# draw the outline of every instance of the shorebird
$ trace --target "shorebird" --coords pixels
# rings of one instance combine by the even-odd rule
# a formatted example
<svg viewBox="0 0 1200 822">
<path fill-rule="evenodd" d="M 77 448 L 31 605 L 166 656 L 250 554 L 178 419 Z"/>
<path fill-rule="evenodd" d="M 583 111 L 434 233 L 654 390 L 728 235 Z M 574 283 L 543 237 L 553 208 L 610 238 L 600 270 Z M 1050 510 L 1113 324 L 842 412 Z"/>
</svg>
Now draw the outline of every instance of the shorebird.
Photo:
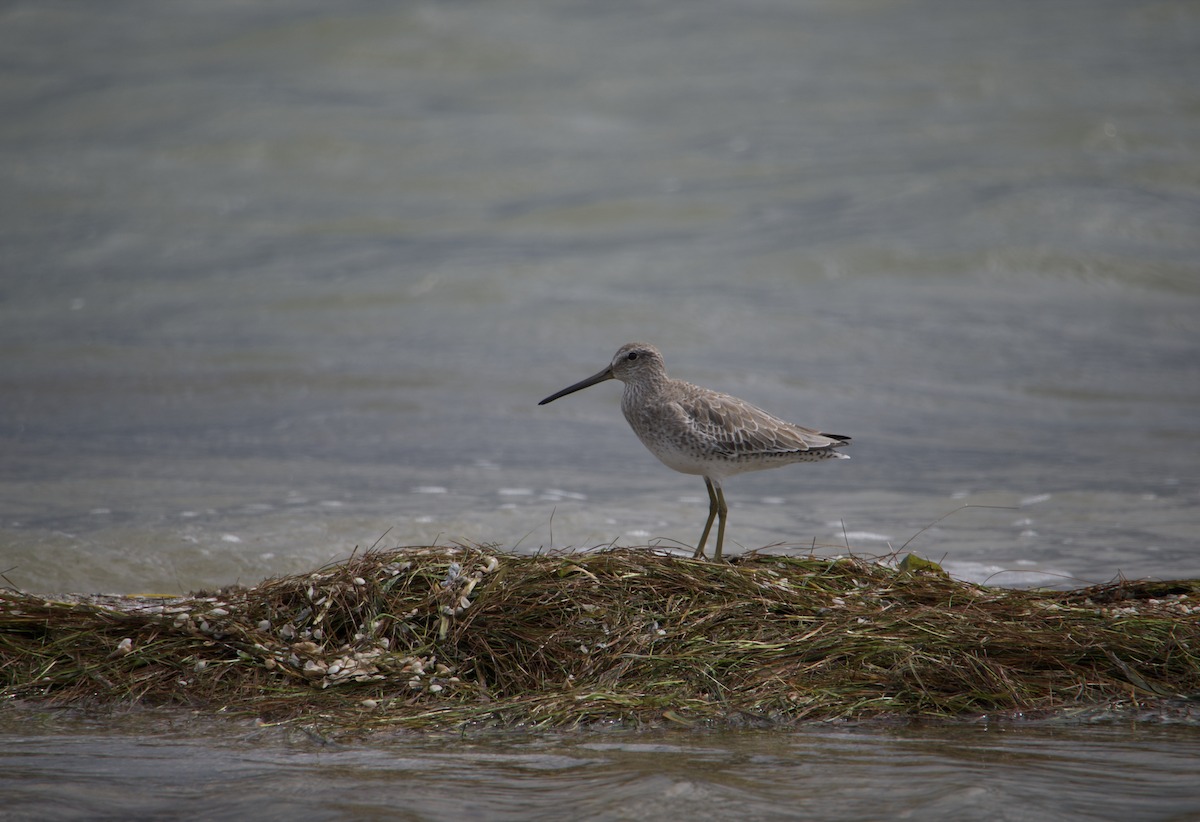
<svg viewBox="0 0 1200 822">
<path fill-rule="evenodd" d="M 620 348 L 606 369 L 542 400 L 540 406 L 606 380 L 616 379 L 625 383 L 621 406 L 623 414 L 643 444 L 666 466 L 682 473 L 704 477 L 710 501 L 709 515 L 694 556 L 705 557 L 704 549 L 715 517 L 719 519 L 714 560 L 721 560 L 727 512 L 722 486 L 724 479 L 738 474 L 802 462 L 849 458 L 834 450 L 849 444 L 851 437 L 825 433 L 788 423 L 738 398 L 668 377 L 661 352 L 646 343 L 629 343 Z"/>
</svg>

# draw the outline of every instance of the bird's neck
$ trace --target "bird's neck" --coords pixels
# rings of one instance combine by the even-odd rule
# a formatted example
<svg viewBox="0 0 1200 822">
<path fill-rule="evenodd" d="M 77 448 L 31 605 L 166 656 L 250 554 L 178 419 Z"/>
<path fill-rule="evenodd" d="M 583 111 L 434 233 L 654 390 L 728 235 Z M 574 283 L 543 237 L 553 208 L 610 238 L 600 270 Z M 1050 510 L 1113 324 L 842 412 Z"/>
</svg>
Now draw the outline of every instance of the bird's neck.
<svg viewBox="0 0 1200 822">
<path fill-rule="evenodd" d="M 643 409 L 655 406 L 667 387 L 669 380 L 664 376 L 660 378 L 643 379 L 625 384 L 622 400 L 622 408 L 627 417 L 635 409 Z"/>
</svg>

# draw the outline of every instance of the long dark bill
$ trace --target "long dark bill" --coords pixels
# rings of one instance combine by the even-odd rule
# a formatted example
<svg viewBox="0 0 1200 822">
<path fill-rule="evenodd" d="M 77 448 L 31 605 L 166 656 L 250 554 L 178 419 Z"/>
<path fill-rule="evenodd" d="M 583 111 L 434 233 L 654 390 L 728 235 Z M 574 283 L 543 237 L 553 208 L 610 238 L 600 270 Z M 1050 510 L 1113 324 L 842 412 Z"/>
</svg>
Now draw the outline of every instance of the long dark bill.
<svg viewBox="0 0 1200 822">
<path fill-rule="evenodd" d="M 540 401 L 537 405 L 544 405 L 564 396 L 575 392 L 607 380 L 614 378 L 611 365 L 595 375 L 558 392 Z"/>
</svg>

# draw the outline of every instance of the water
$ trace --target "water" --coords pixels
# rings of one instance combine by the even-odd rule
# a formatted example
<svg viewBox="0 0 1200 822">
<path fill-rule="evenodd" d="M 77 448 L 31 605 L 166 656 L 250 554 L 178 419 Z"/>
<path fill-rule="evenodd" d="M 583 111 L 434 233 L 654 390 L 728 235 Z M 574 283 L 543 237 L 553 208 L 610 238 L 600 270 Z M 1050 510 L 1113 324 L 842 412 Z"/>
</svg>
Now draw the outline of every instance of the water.
<svg viewBox="0 0 1200 822">
<path fill-rule="evenodd" d="M 173 593 L 312 568 L 360 546 L 465 539 L 530 549 L 608 544 L 694 545 L 706 511 L 704 487 L 657 464 L 624 426 L 615 383 L 539 410 L 535 401 L 603 366 L 621 343 L 642 339 L 663 349 L 671 374 L 740 396 L 790 420 L 853 436 L 852 461 L 743 476 L 729 486 L 731 550 L 781 543 L 802 550 L 884 555 L 962 503 L 1016 508 L 961 511 L 911 544 L 964 578 L 1022 585 L 1200 574 L 1195 536 L 1200 525 L 1200 220 L 1197 13 L 1194 3 L 902 4 L 661 3 L 630 11 L 515 1 L 480 5 L 349 3 L 333 14 L 320 5 L 110 4 L 102 15 L 81 7 L 14 4 L 4 12 L 0 323 L 0 547 L 11 581 L 27 589 Z"/>
<path fill-rule="evenodd" d="M 104 5 L 8 3 L 0 17 L 0 572 L 28 591 L 180 592 L 308 570 L 360 547 L 464 539 L 529 550 L 611 544 L 695 545 L 708 505 L 701 481 L 669 472 L 641 447 L 620 416 L 618 385 L 599 386 L 541 409 L 536 401 L 602 368 L 621 343 L 642 339 L 662 349 L 671 375 L 734 394 L 789 420 L 854 437 L 849 460 L 746 475 L 729 482 L 727 547 L 884 555 L 906 543 L 963 578 L 1015 586 L 1200 575 L 1200 8 L 1194 2 L 748 2 L 662 0 L 635 6 L 506 0 L 483 3 L 145 3 L 117 0 Z M 948 796 L 980 774 L 948 760 L 928 793 Z M 79 770 L 112 742 L 102 730 L 76 730 Z M 173 767 L 208 745 L 169 747 Z M 1069 799 L 1080 803 L 1110 783 L 1085 782 Z M 1147 755 L 1162 768 L 1173 755 L 1164 743 Z M 1021 779 L 1002 756 L 988 771 Z M 150 766 L 129 765 L 130 778 L 151 778 Z M 649 792 L 676 784 L 651 772 Z"/>
<path fill-rule="evenodd" d="M 1200 749 L 1194 726 L 1139 724 L 1062 725 L 997 723 L 886 730 L 833 725 L 800 732 L 515 734 L 509 738 L 419 739 L 401 737 L 351 745 L 324 744 L 296 732 L 212 724 L 169 714 L 112 721 L 99 728 L 71 718 L 44 717 L 7 730 L 0 787 L 7 819 L 46 822 L 92 818 L 221 820 L 228 819 L 348 820 L 352 819 L 461 820 L 811 819 L 832 820 L 1126 820 L 1191 819 L 1200 811 L 1195 768 Z"/>
</svg>

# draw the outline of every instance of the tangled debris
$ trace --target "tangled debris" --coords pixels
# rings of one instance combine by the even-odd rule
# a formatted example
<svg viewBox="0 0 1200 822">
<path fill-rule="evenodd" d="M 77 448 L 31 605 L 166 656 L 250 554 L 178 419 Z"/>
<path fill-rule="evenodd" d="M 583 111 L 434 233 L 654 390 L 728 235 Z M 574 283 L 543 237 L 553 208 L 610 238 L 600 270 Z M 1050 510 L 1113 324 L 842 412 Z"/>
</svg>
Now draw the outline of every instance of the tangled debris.
<svg viewBox="0 0 1200 822">
<path fill-rule="evenodd" d="M 632 549 L 520 557 L 487 547 L 455 545 L 372 551 L 314 572 L 182 598 L 77 597 L 52 599 L 11 591 L 0 593 L 0 695 L 12 700 L 59 705 L 175 704 L 270 722 L 295 722 L 340 732 L 382 728 L 439 729 L 502 726 L 574 726 L 598 723 L 778 724 L 837 717 L 919 716 L 948 717 L 1145 701 L 1200 693 L 1200 581 L 1116 583 L 1063 593 L 991 589 L 952 580 L 934 571 L 907 571 L 864 560 L 745 554 L 727 565 Z"/>
</svg>

